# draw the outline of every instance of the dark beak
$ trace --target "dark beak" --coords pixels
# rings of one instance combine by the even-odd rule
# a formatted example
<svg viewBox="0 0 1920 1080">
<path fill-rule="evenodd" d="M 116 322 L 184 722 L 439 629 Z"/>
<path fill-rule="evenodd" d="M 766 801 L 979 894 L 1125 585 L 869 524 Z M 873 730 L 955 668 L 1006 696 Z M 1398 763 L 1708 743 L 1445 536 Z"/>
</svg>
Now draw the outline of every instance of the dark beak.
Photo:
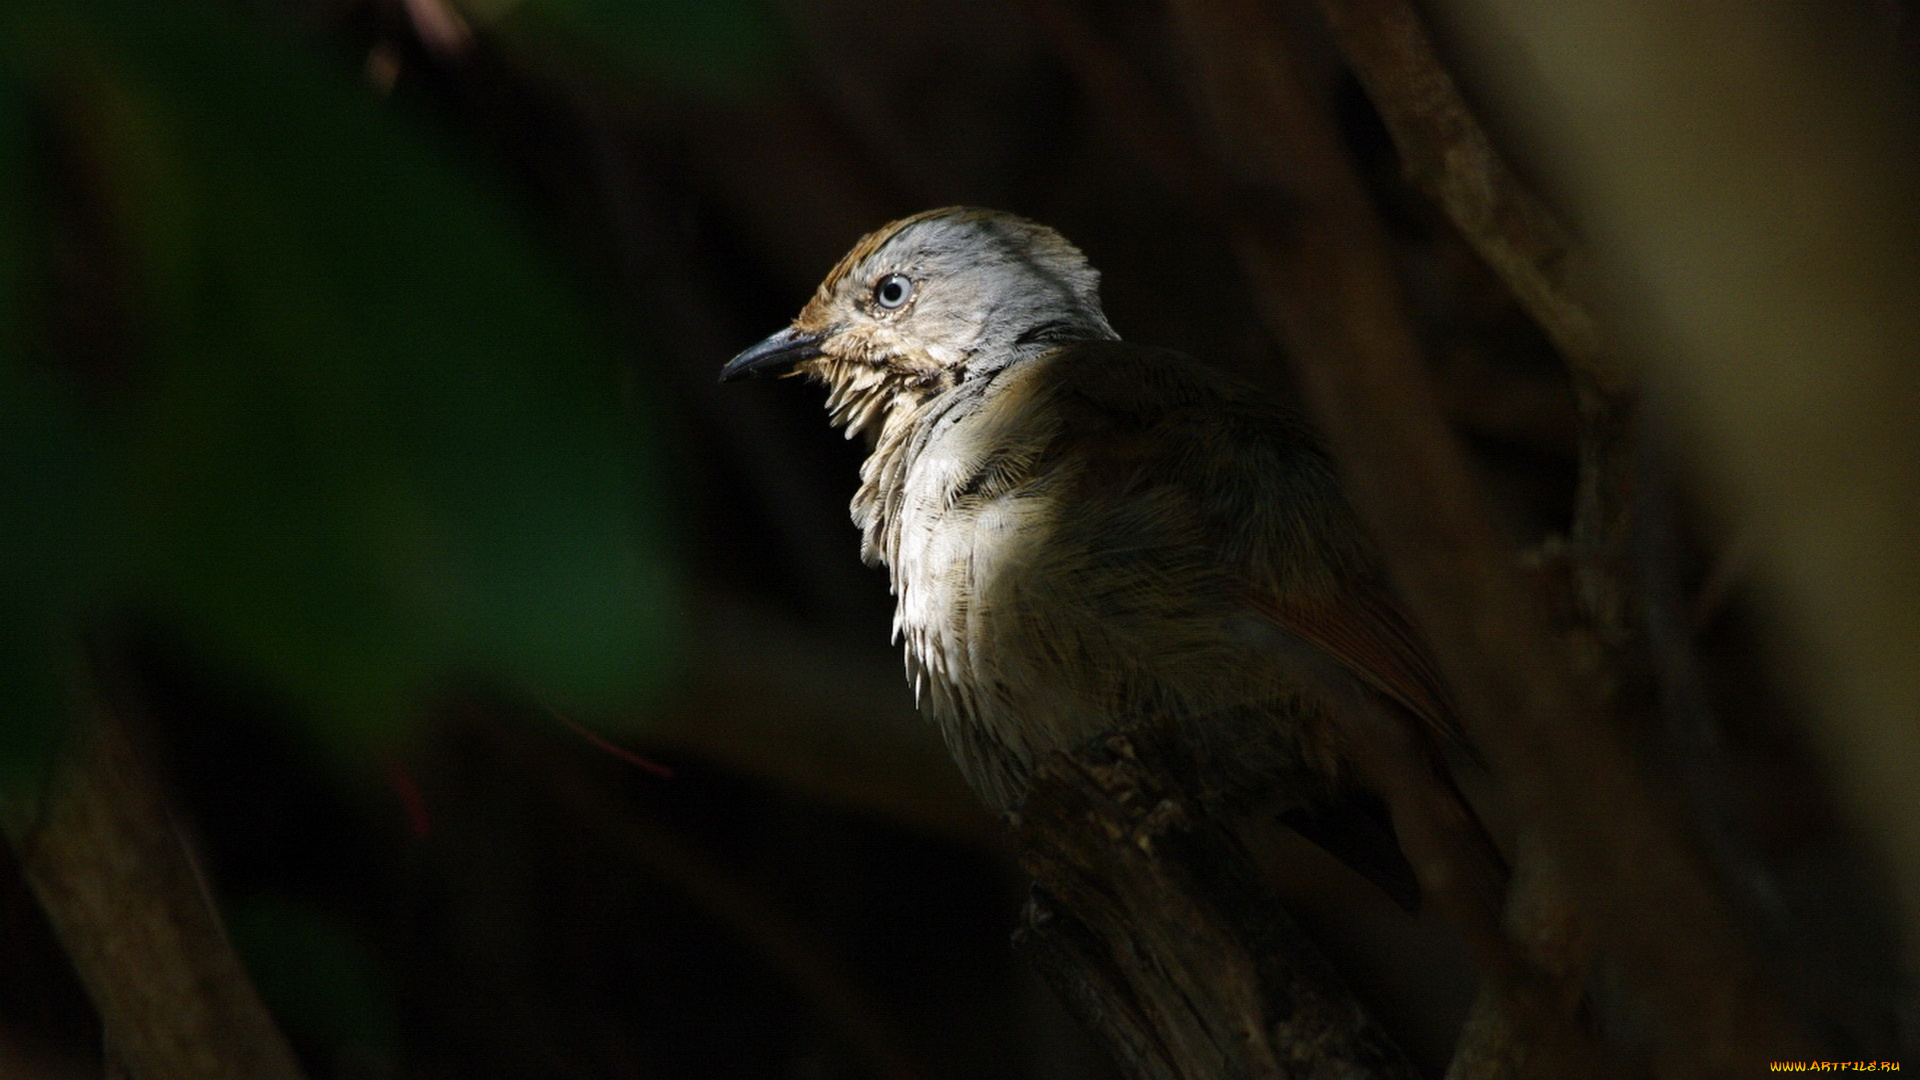
<svg viewBox="0 0 1920 1080">
<path fill-rule="evenodd" d="M 803 361 L 824 355 L 819 346 L 826 334 L 805 332 L 791 326 L 774 334 L 738 354 L 724 366 L 720 375 L 721 382 L 733 381 L 771 371 L 784 371 Z"/>
</svg>

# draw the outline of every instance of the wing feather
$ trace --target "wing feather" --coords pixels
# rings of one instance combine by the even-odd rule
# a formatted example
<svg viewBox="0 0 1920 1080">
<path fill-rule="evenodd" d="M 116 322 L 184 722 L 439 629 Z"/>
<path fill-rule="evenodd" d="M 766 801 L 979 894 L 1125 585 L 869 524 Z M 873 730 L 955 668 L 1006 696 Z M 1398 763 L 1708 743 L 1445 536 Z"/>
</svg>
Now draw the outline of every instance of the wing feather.
<svg viewBox="0 0 1920 1080">
<path fill-rule="evenodd" d="M 1050 353 L 1048 405 L 1082 444 L 1100 447 L 1102 468 L 1090 471 L 1084 482 L 1103 486 L 1092 497 L 1116 498 L 1155 483 L 1187 493 L 1200 542 L 1214 552 L 1237 551 L 1238 575 L 1254 609 L 1328 655 L 1367 685 L 1417 716 L 1440 741 L 1471 751 L 1428 649 L 1373 570 L 1371 553 L 1351 550 L 1361 531 L 1339 491 L 1332 466 L 1317 448 L 1299 414 L 1274 404 L 1263 394 L 1172 352 L 1116 342 L 1087 342 Z M 1295 574 L 1329 575 L 1339 583 L 1330 587 L 1287 589 L 1275 577 Z M 1299 521 L 1326 520 L 1320 531 L 1300 529 Z M 1220 492 L 1237 491 L 1253 496 L 1250 506 Z M 1241 508 L 1239 514 L 1223 515 L 1220 508 Z"/>
<path fill-rule="evenodd" d="M 1445 742 L 1464 749 L 1468 747 L 1461 724 L 1423 641 L 1391 597 L 1376 585 L 1354 581 L 1335 594 L 1319 596 L 1306 601 L 1287 602 L 1264 596 L 1252 598 L 1251 606 L 1282 627 L 1330 655 L 1370 687 L 1414 714 Z"/>
</svg>

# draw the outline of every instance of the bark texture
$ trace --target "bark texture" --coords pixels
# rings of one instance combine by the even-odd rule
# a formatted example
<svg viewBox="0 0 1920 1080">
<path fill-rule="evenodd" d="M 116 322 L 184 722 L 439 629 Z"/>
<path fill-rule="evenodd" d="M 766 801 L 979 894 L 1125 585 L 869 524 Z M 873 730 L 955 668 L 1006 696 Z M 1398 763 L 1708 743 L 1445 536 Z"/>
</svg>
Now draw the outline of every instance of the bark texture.
<svg viewBox="0 0 1920 1080">
<path fill-rule="evenodd" d="M 1021 861 L 1036 883 L 1016 941 L 1068 1005 L 1104 1042 L 1125 1074 L 1137 1080 L 1211 1080 L 1215 1078 L 1290 1078 L 1294 1080 L 1413 1080 L 1417 1073 L 1266 889 L 1241 842 L 1226 827 L 1201 815 L 1198 782 L 1184 777 L 1178 756 L 1156 745 L 1150 733 L 1111 735 L 1073 755 L 1057 755 L 1037 771 L 1032 792 L 1015 817 L 1013 831 Z"/>
</svg>

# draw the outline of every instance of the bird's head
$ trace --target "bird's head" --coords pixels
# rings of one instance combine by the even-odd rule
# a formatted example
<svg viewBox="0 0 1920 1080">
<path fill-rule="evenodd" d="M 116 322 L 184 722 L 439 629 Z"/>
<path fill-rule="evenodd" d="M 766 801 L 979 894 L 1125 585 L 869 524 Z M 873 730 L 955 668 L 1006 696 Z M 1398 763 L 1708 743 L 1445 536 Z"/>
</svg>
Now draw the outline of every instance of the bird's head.
<svg viewBox="0 0 1920 1080">
<path fill-rule="evenodd" d="M 723 381 L 764 373 L 802 372 L 829 384 L 832 419 L 855 433 L 901 401 L 914 403 L 969 380 L 988 376 L 1022 357 L 1068 342 L 1115 338 L 1097 296 L 1098 275 L 1079 250 L 1051 229 L 1008 213 L 972 208 L 944 208 L 896 221 L 863 238 L 831 271 L 792 325 L 739 354 L 722 369 Z"/>
</svg>

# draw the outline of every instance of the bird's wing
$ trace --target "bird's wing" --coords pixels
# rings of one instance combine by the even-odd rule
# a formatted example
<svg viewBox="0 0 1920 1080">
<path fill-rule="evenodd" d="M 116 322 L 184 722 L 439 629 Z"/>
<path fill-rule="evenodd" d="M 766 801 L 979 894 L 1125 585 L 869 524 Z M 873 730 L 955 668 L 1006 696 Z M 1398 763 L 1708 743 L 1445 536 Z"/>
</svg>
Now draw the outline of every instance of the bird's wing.
<svg viewBox="0 0 1920 1080">
<path fill-rule="evenodd" d="M 1363 717 L 1331 725 L 1335 751 L 1355 765 L 1352 785 L 1288 815 L 1287 823 L 1411 908 L 1422 887 L 1413 865 L 1442 868 L 1430 884 L 1457 892 L 1458 883 L 1498 882 L 1503 875 L 1499 856 L 1434 752 L 1449 743 L 1472 754 L 1428 650 L 1387 589 L 1378 560 L 1340 490 L 1336 472 L 1301 418 L 1263 393 L 1173 353 L 1114 341 L 1061 348 L 1037 368 L 1033 400 L 1052 426 L 1052 444 L 1035 461 L 1076 461 L 1074 504 L 1096 528 L 1084 549 L 1106 560 L 1143 562 L 1200 593 L 1192 598 L 1201 606 L 1223 599 L 1263 618 L 1292 638 L 1284 658 L 1313 667 L 1297 676 L 1347 678 L 1416 718 L 1383 734 Z M 1060 532 L 1085 532 L 1082 519 L 1059 522 Z M 1423 823 L 1409 835 L 1395 836 L 1402 821 Z M 1336 745 L 1349 737 L 1370 740 L 1363 748 Z M 1117 506 L 1138 512 L 1123 522 L 1111 511 Z M 1369 789 L 1391 809 L 1367 806 Z M 1415 859 L 1401 853 L 1401 841 L 1412 839 Z"/>
<path fill-rule="evenodd" d="M 1386 590 L 1370 552 L 1351 548 L 1364 535 L 1339 490 L 1333 470 L 1298 415 L 1272 402 L 1267 396 L 1173 352 L 1118 342 L 1087 342 L 1051 355 L 1048 373 L 1057 391 L 1047 400 L 1057 416 L 1097 432 L 1105 479 L 1117 491 L 1141 478 L 1191 492 L 1195 524 L 1213 550 L 1234 550 L 1245 598 L 1256 611 L 1332 658 L 1368 686 L 1418 717 L 1441 742 L 1467 748 L 1462 728 L 1424 643 Z M 1212 512 L 1221 507 L 1237 508 L 1230 515 Z"/>
<path fill-rule="evenodd" d="M 1248 599 L 1255 609 L 1290 632 L 1325 652 L 1368 686 L 1417 716 L 1444 742 L 1464 749 L 1468 745 L 1459 721 L 1426 648 L 1395 602 L 1376 585 L 1351 580 L 1335 594 L 1303 600 L 1286 600 L 1260 595 Z"/>
</svg>

